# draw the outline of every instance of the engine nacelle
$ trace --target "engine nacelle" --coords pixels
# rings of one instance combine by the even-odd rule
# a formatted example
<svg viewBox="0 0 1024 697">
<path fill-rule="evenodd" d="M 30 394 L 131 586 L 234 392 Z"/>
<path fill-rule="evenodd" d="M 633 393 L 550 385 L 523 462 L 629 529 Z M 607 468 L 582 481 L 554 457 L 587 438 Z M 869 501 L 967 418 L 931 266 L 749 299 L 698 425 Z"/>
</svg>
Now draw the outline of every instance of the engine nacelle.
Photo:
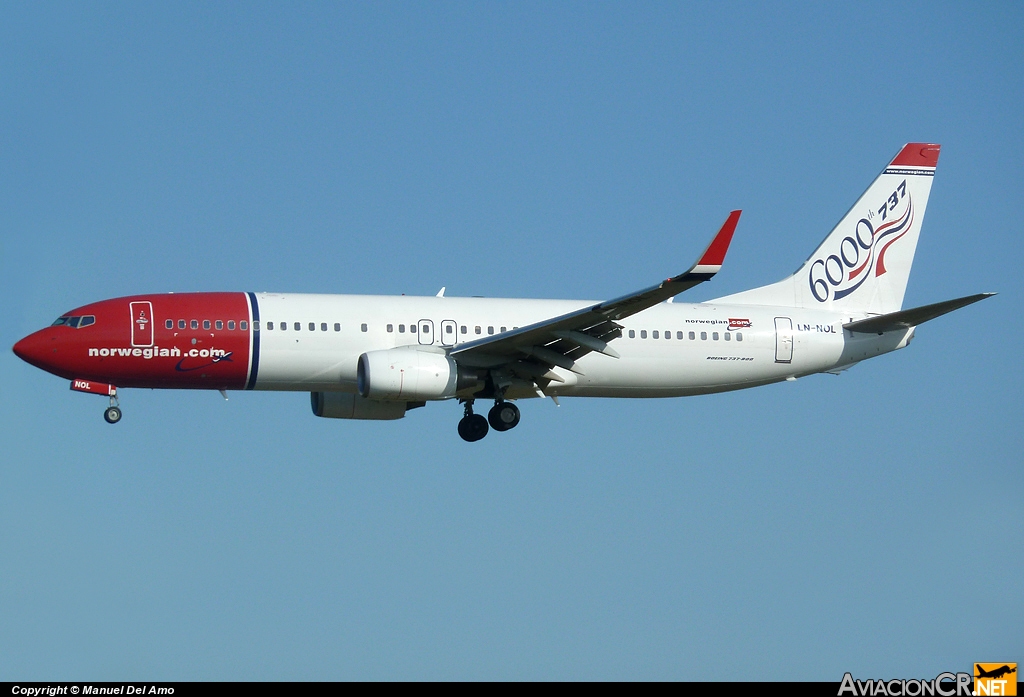
<svg viewBox="0 0 1024 697">
<path fill-rule="evenodd" d="M 409 405 L 404 401 L 382 401 L 367 399 L 357 394 L 338 392 L 311 392 L 311 404 L 313 413 L 318 417 L 369 420 L 393 420 L 403 418 Z"/>
<path fill-rule="evenodd" d="M 367 352 L 361 355 L 358 362 L 357 381 L 359 393 L 364 397 L 374 399 L 409 400 L 428 400 L 452 397 L 462 390 L 482 385 L 476 372 L 461 367 L 448 355 L 407 347 Z"/>
</svg>

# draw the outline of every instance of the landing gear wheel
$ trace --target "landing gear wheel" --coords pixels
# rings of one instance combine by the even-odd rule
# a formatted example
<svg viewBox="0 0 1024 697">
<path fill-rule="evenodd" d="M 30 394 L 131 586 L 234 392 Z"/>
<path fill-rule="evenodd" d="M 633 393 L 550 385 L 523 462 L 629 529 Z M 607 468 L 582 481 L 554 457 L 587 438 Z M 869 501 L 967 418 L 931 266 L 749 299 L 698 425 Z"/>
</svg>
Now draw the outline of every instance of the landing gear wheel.
<svg viewBox="0 0 1024 697">
<path fill-rule="evenodd" d="M 469 414 L 459 421 L 458 428 L 458 433 L 466 442 L 475 442 L 480 440 L 488 433 L 488 425 L 487 420 L 482 415 L 474 414 Z"/>
<path fill-rule="evenodd" d="M 104 411 L 104 418 L 107 423 L 114 424 L 120 421 L 122 413 L 118 406 L 111 406 Z"/>
<path fill-rule="evenodd" d="M 501 432 L 509 430 L 515 427 L 520 422 L 520 411 L 514 403 L 502 401 L 495 404 L 490 410 L 488 414 L 488 421 L 495 430 Z"/>
</svg>

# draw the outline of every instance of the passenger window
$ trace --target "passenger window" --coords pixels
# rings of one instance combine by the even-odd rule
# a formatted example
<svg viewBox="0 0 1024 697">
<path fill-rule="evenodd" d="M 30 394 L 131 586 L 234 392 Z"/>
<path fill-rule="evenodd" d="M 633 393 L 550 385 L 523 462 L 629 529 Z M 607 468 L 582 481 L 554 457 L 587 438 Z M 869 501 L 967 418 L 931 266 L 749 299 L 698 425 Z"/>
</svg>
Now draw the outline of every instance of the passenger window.
<svg viewBox="0 0 1024 697">
<path fill-rule="evenodd" d="M 629 338 L 635 338 L 635 330 L 630 329 L 628 333 Z"/>
<path fill-rule="evenodd" d="M 742 332 L 737 332 L 736 336 L 736 340 L 739 342 L 743 341 L 743 337 Z"/>
<path fill-rule="evenodd" d="M 718 341 L 719 339 L 719 333 L 717 332 L 713 332 L 712 336 L 713 340 Z"/>
<path fill-rule="evenodd" d="M 677 331 L 676 336 L 676 337 L 678 340 L 682 340 L 684 337 L 684 335 L 682 331 Z"/>
<path fill-rule="evenodd" d="M 468 332 L 468 328 L 466 325 L 462 325 L 460 328 L 461 333 L 463 334 L 467 334 Z"/>
<path fill-rule="evenodd" d="M 412 333 L 417 333 L 417 325 L 413 324 L 411 324 L 409 328 L 411 334 Z"/>
<path fill-rule="evenodd" d="M 652 337 L 653 339 L 657 339 L 660 338 L 658 330 L 653 330 L 652 333 Z"/>
<path fill-rule="evenodd" d="M 183 330 L 186 328 L 186 321 L 182 319 L 183 320 L 178 320 L 178 329 Z"/>
<path fill-rule="evenodd" d="M 258 320 L 254 320 L 252 324 L 253 331 L 256 332 L 260 331 L 260 323 Z"/>
<path fill-rule="evenodd" d="M 203 323 L 203 329 L 208 331 L 211 327 L 211 322 L 208 320 L 204 320 Z"/>
<path fill-rule="evenodd" d="M 401 333 L 405 333 L 405 325 L 403 324 L 399 324 L 398 327 L 398 332 Z"/>
<path fill-rule="evenodd" d="M 447 325 L 446 324 L 445 330 L 447 334 L 452 334 L 454 330 L 451 324 Z"/>
<path fill-rule="evenodd" d="M 341 324 L 339 323 L 335 323 L 334 326 L 334 331 L 336 332 L 340 332 L 341 330 Z"/>
<path fill-rule="evenodd" d="M 487 332 L 489 335 L 493 335 L 494 333 L 494 327 L 492 326 L 488 326 L 487 331 Z"/>
<path fill-rule="evenodd" d="M 475 334 L 479 335 L 482 331 L 481 326 L 477 325 L 476 327 L 475 325 Z"/>
<path fill-rule="evenodd" d="M 392 333 L 394 328 L 392 324 L 387 324 L 386 326 L 386 330 L 388 333 Z"/>
<path fill-rule="evenodd" d="M 223 330 L 224 326 L 224 324 L 222 320 L 217 320 L 215 323 L 215 328 L 218 330 Z"/>
<path fill-rule="evenodd" d="M 691 340 L 695 340 L 695 332 L 691 331 L 688 334 L 688 338 Z"/>
<path fill-rule="evenodd" d="M 328 327 L 327 323 L 321 323 L 321 331 L 326 332 L 328 331 Z"/>
<path fill-rule="evenodd" d="M 169 319 L 165 321 L 165 328 L 168 329 L 173 329 L 174 321 Z"/>
<path fill-rule="evenodd" d="M 198 329 L 198 321 L 196 320 L 191 320 L 190 323 L 190 328 L 194 330 Z"/>
<path fill-rule="evenodd" d="M 429 325 L 424 324 L 426 325 L 422 325 L 421 332 L 425 333 L 429 333 L 430 329 Z"/>
<path fill-rule="evenodd" d="M 239 322 L 239 326 L 240 330 L 245 331 L 248 329 L 248 322 L 244 320 Z"/>
<path fill-rule="evenodd" d="M 730 332 L 725 332 L 724 335 L 724 339 L 725 341 L 729 341 L 731 340 L 731 336 Z"/>
<path fill-rule="evenodd" d="M 282 332 L 287 330 L 287 322 L 280 322 L 279 324 L 279 328 Z"/>
<path fill-rule="evenodd" d="M 269 330 L 273 330 L 274 328 L 274 324 L 271 320 L 266 323 L 266 329 Z"/>
<path fill-rule="evenodd" d="M 506 332 L 506 328 L 505 326 L 501 326 L 500 328 L 500 332 L 502 333 Z"/>
<path fill-rule="evenodd" d="M 707 340 L 707 332 L 703 332 L 703 330 L 700 334 L 701 341 L 702 340 Z"/>
<path fill-rule="evenodd" d="M 647 337 L 647 331 L 645 330 L 641 330 L 640 332 L 640 336 L 642 339 L 646 339 Z"/>
<path fill-rule="evenodd" d="M 228 331 L 229 330 L 234 330 L 236 325 L 235 321 L 233 320 L 229 320 L 227 324 Z"/>
<path fill-rule="evenodd" d="M 301 329 L 301 323 L 297 322 L 294 322 L 293 326 L 295 331 L 300 331 Z"/>
<path fill-rule="evenodd" d="M 310 322 L 308 326 L 309 331 L 315 331 L 316 329 L 316 324 L 312 322 Z"/>
<path fill-rule="evenodd" d="M 363 332 L 367 332 L 368 330 L 367 324 L 366 323 L 362 323 L 361 326 L 361 331 Z"/>
</svg>

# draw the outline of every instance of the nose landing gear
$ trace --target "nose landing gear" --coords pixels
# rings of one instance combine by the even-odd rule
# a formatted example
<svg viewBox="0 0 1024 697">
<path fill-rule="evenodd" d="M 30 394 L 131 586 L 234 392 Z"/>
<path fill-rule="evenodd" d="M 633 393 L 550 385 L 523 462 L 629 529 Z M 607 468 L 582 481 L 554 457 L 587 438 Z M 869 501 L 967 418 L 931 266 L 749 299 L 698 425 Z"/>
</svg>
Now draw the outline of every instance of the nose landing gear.
<svg viewBox="0 0 1024 697">
<path fill-rule="evenodd" d="M 118 406 L 112 405 L 105 410 L 104 417 L 107 423 L 114 424 L 120 421 L 122 413 Z"/>
<path fill-rule="evenodd" d="M 122 417 L 122 413 L 119 407 L 119 402 L 116 393 L 116 387 L 111 392 L 109 406 L 104 413 L 104 418 L 108 424 L 113 424 L 118 423 Z"/>
<path fill-rule="evenodd" d="M 109 406 L 104 413 L 104 418 L 107 423 L 112 424 L 118 423 L 122 417 L 117 396 L 117 388 L 113 385 L 81 379 L 76 379 L 71 381 L 71 390 L 76 391 L 94 394 L 104 395 L 109 397 Z"/>
</svg>

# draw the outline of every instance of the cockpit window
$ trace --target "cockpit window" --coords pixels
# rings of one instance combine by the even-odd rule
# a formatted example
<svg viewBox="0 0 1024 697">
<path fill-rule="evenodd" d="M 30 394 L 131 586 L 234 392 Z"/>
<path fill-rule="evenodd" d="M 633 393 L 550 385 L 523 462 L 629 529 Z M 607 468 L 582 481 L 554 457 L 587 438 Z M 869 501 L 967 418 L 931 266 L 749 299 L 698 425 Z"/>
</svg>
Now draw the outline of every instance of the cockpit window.
<svg viewBox="0 0 1024 697">
<path fill-rule="evenodd" d="M 51 326 L 68 326 L 74 328 L 80 328 L 95 324 L 95 316 L 88 315 L 86 316 L 63 316 L 54 321 Z"/>
</svg>

